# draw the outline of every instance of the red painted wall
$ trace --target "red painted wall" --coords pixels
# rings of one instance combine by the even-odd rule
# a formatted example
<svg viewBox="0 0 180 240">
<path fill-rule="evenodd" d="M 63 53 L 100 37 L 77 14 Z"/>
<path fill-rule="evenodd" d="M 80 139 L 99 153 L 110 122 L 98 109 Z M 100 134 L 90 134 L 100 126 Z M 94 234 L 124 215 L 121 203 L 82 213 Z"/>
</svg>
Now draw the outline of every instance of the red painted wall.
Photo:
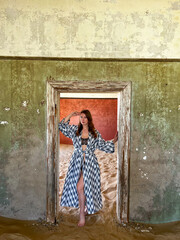
<svg viewBox="0 0 180 240">
<path fill-rule="evenodd" d="M 72 112 L 75 111 L 80 111 L 84 109 L 88 109 L 91 112 L 95 128 L 100 132 L 102 136 L 105 140 L 109 140 L 113 138 L 117 130 L 117 99 L 65 99 L 61 98 L 60 101 L 60 120 L 61 120 Z M 72 141 L 61 133 L 60 134 L 60 143 L 67 144 L 72 144 Z M 72 117 L 70 123 L 71 124 L 78 124 L 79 122 L 79 116 L 77 117 Z"/>
</svg>

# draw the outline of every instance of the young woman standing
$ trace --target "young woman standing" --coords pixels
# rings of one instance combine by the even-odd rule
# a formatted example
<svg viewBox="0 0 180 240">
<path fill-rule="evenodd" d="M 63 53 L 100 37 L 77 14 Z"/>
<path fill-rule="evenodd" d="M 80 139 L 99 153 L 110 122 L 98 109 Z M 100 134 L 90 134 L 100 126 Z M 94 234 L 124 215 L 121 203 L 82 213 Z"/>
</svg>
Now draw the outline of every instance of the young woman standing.
<svg viewBox="0 0 180 240">
<path fill-rule="evenodd" d="M 61 206 L 80 207 L 80 218 L 77 226 L 85 226 L 85 214 L 92 214 L 98 211 L 102 208 L 101 186 L 100 177 L 100 170 L 96 155 L 95 156 L 94 152 L 97 148 L 108 153 L 114 153 L 114 144 L 118 138 L 117 133 L 113 140 L 107 141 L 102 139 L 101 135 L 94 127 L 94 126 L 91 114 L 89 110 L 84 110 L 80 112 L 73 112 L 70 114 L 59 123 L 59 130 L 66 136 L 72 139 L 74 147 L 74 151 L 70 162 L 63 190 L 61 201 Z M 80 116 L 79 125 L 69 125 L 70 118 L 74 116 Z"/>
</svg>

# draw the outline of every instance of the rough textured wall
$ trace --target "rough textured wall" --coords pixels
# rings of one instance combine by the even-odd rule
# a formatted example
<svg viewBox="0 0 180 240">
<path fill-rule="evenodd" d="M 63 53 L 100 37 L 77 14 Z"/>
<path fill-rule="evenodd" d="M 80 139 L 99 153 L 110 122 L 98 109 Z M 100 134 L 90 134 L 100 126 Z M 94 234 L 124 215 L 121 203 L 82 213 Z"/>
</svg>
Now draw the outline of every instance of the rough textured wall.
<svg viewBox="0 0 180 240">
<path fill-rule="evenodd" d="M 100 132 L 102 136 L 105 140 L 109 140 L 113 138 L 114 137 L 117 130 L 117 99 L 60 99 L 60 119 L 61 119 L 65 117 L 69 114 L 74 111 L 80 111 L 84 109 L 88 109 L 91 112 L 95 128 Z M 72 140 L 66 137 L 61 133 L 60 134 L 60 139 L 61 143 L 66 144 L 72 144 Z M 71 124 L 76 124 L 76 126 L 79 122 L 79 117 L 75 117 L 77 118 L 71 118 L 70 123 Z"/>
<path fill-rule="evenodd" d="M 0 27 L 1 31 L 0 38 L 0 55 L 5 56 L 32 56 L 65 57 L 82 57 L 113 58 L 179 58 L 180 54 L 180 2 L 177 0 L 107 0 L 56 0 L 52 1 L 28 0 L 17 0 L 13 1 L 9 0 L 0 0 Z"/>
<path fill-rule="evenodd" d="M 99 79 L 98 80 L 132 81 L 131 137 L 130 182 L 130 220 L 155 223 L 180 220 L 180 175 L 179 171 L 180 163 L 179 135 L 180 129 L 179 120 L 180 108 L 180 62 L 138 62 L 78 61 L 57 61 L 13 60 L 0 60 L 0 81 L 2 92 L 0 96 L 1 110 L 0 123 L 0 152 L 1 156 L 0 167 L 0 211 L 3 216 L 18 218 L 34 219 L 44 216 L 46 209 L 45 205 L 46 199 L 46 117 L 45 109 L 46 103 L 46 77 L 52 75 L 55 79 L 87 81 Z"/>
<path fill-rule="evenodd" d="M 43 70 L 41 65 L 41 73 L 39 73 L 38 65 L 34 69 L 34 62 L 18 61 L 0 61 L 0 85 L 1 87 L 0 102 L 0 156 L 0 212 L 3 216 L 25 219 L 34 219 L 45 216 L 46 200 L 46 168 L 45 121 L 45 106 L 46 102 L 45 93 L 45 81 L 43 82 L 44 78 L 39 76 L 43 75 Z"/>
</svg>

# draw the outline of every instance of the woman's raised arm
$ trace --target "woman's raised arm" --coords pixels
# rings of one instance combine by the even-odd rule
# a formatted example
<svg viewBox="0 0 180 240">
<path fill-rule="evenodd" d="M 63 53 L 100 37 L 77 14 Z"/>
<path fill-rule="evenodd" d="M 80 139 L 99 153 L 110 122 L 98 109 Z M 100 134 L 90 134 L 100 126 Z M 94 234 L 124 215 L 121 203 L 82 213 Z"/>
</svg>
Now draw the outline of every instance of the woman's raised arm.
<svg viewBox="0 0 180 240">
<path fill-rule="evenodd" d="M 74 135 L 74 132 L 78 131 L 77 130 L 77 125 L 69 125 L 70 119 L 73 116 L 77 116 L 81 114 L 78 112 L 73 112 L 66 117 L 61 120 L 58 125 L 59 130 L 67 137 L 72 139 Z"/>
<path fill-rule="evenodd" d="M 69 115 L 65 117 L 64 122 L 65 123 L 69 121 L 72 116 L 79 116 L 80 114 L 81 113 L 76 111 L 69 114 Z"/>
</svg>

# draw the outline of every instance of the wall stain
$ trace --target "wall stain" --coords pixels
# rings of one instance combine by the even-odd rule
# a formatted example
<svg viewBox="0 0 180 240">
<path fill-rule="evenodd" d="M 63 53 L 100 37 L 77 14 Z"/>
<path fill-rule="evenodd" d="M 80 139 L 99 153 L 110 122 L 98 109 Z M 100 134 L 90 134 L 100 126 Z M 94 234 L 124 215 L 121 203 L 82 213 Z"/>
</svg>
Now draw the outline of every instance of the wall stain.
<svg viewBox="0 0 180 240">
<path fill-rule="evenodd" d="M 36 219 L 38 216 L 44 216 L 46 209 L 45 205 L 46 197 L 46 82 L 47 76 L 52 76 L 57 80 L 67 80 L 90 81 L 98 79 L 102 81 L 132 81 L 131 133 L 130 183 L 130 221 L 147 221 L 151 222 L 172 221 L 179 220 L 179 215 L 175 211 L 179 205 L 179 182 L 180 177 L 178 172 L 180 152 L 179 145 L 179 134 L 178 111 L 180 64 L 179 62 L 125 62 L 82 61 L 17 60 L 0 60 L 2 94 L 0 97 L 2 103 L 1 108 L 1 120 L 8 121 L 8 125 L 0 125 L 0 131 L 1 137 L 0 141 L 1 169 L 3 170 L 1 183 L 2 191 L 0 199 L 1 212 L 8 217 Z M 28 101 L 27 107 L 22 106 L 23 101 Z M 4 111 L 5 106 L 9 107 L 11 111 Z M 164 210 L 167 206 L 169 207 L 168 213 Z M 41 189 L 41 197 L 39 198 L 39 189 Z M 146 156 L 146 160 L 142 159 Z"/>
</svg>

